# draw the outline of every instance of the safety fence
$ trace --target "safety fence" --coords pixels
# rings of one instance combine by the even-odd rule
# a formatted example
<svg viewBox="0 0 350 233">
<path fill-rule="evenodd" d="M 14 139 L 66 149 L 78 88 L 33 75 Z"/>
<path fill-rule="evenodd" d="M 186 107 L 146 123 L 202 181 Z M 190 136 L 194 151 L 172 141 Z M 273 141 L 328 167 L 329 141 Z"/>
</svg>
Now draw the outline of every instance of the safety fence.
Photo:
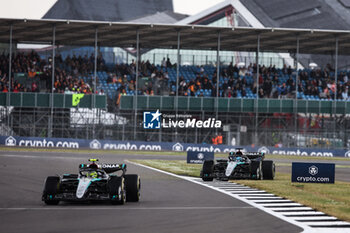
<svg viewBox="0 0 350 233">
<path fill-rule="evenodd" d="M 176 142 L 172 143 L 160 142 L 126 141 L 106 140 L 95 140 L 60 138 L 42 138 L 32 137 L 0 136 L 0 145 L 3 145 L 7 147 L 22 147 L 45 148 L 59 148 L 82 149 L 120 150 L 135 151 L 139 150 L 152 151 L 174 151 L 178 152 L 191 151 L 206 152 L 223 153 L 227 153 L 231 151 L 235 151 L 235 147 L 231 146 L 198 144 L 188 143 L 182 143 Z M 264 152 L 265 154 L 288 155 L 322 157 L 345 157 L 350 158 L 350 151 L 342 149 L 330 149 L 308 148 L 284 148 L 266 147 L 264 146 L 260 147 L 244 146 L 242 150 L 250 152 Z"/>
<path fill-rule="evenodd" d="M 270 113 L 294 113 L 295 111 L 299 113 L 324 113 L 329 114 L 333 113 L 340 114 L 350 114 L 350 102 L 346 101 L 335 101 L 307 100 L 283 99 L 253 99 L 231 98 L 219 98 L 217 99 L 213 97 L 186 97 L 164 96 L 121 96 L 120 110 L 130 110 L 134 109 L 145 110 L 167 110 L 190 111 L 209 111 L 213 112 L 217 111 L 224 112 L 249 112 Z"/>
</svg>

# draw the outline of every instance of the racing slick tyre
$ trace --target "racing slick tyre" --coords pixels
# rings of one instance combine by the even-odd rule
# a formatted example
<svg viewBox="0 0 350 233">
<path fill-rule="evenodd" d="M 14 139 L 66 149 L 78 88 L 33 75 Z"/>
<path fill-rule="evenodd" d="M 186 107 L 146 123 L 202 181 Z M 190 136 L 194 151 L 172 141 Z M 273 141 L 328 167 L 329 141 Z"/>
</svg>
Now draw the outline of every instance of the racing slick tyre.
<svg viewBox="0 0 350 233">
<path fill-rule="evenodd" d="M 266 161 L 262 161 L 263 178 L 264 179 L 266 179 L 273 180 L 275 176 L 275 165 L 273 161 L 267 160 Z"/>
<path fill-rule="evenodd" d="M 115 205 L 117 204 L 121 205 L 125 204 L 126 200 L 125 181 L 123 177 L 111 176 L 109 181 L 108 182 L 108 186 L 109 194 L 111 199 L 111 203 Z"/>
<path fill-rule="evenodd" d="M 126 195 L 126 201 L 131 202 L 138 202 L 140 198 L 140 193 L 141 183 L 140 178 L 138 175 L 134 174 L 130 174 L 123 176 L 125 177 Z"/>
<path fill-rule="evenodd" d="M 46 205 L 55 205 L 59 204 L 59 200 L 52 200 L 57 193 L 59 189 L 60 181 L 60 177 L 56 176 L 48 176 L 45 182 L 43 193 L 43 199 Z"/>
<path fill-rule="evenodd" d="M 252 177 L 253 179 L 260 180 L 263 178 L 263 174 L 262 165 L 261 161 L 252 161 L 251 167 Z"/>
<path fill-rule="evenodd" d="M 204 161 L 201 173 L 202 173 L 201 176 L 203 181 L 213 181 L 213 175 L 214 165 L 214 161 L 212 160 L 207 160 L 205 161 Z"/>
</svg>

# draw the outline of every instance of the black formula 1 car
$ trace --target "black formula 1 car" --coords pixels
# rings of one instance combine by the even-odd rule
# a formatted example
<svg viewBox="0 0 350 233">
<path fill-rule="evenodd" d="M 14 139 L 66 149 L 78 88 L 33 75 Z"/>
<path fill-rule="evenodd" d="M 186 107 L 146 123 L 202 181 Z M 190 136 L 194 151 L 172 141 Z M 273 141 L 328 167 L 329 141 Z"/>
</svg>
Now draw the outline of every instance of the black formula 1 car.
<svg viewBox="0 0 350 233">
<path fill-rule="evenodd" d="M 265 179 L 274 179 L 275 173 L 275 165 L 273 161 L 268 160 L 264 160 L 264 153 L 256 152 L 242 152 L 240 147 L 236 152 L 230 152 L 228 159 L 219 159 L 215 162 L 212 160 L 208 160 L 204 161 L 202 169 L 200 175 L 203 181 L 213 181 L 214 178 L 219 180 L 240 179 L 254 179 L 258 180 Z"/>
<path fill-rule="evenodd" d="M 126 174 L 126 164 L 97 164 L 98 159 L 88 159 L 92 164 L 79 164 L 79 174 L 64 174 L 61 176 L 50 176 L 46 179 L 42 196 L 42 201 L 49 205 L 56 205 L 61 201 L 109 201 L 113 204 L 123 204 L 127 201 L 134 202 L 138 202 L 140 198 L 140 189 L 141 185 L 139 176 L 135 174 Z"/>
</svg>

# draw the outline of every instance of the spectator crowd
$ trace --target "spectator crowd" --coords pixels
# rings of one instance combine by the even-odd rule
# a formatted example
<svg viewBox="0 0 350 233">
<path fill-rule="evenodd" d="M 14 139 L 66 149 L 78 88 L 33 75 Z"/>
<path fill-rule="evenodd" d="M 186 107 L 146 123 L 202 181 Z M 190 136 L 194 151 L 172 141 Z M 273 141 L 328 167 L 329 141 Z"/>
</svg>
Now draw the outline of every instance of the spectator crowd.
<svg viewBox="0 0 350 233">
<path fill-rule="evenodd" d="M 52 67 L 53 63 L 51 57 L 47 60 L 41 59 L 39 55 L 33 51 L 29 53 L 19 52 L 12 55 L 11 72 L 11 92 L 51 92 L 52 82 Z M 89 94 L 93 92 L 91 84 L 84 82 L 80 75 L 93 72 L 94 64 L 94 55 L 89 56 L 80 57 L 72 56 L 74 57 L 67 56 L 64 61 L 59 54 L 55 57 L 54 90 L 55 93 L 84 93 Z M 0 92 L 9 92 L 9 55 L 2 54 L 0 57 Z M 97 62 L 98 66 L 98 69 L 104 69 L 105 64 L 102 56 L 98 56 Z M 15 78 L 18 74 L 25 79 Z"/>
<path fill-rule="evenodd" d="M 296 93 L 299 98 L 326 99 L 336 99 L 349 100 L 350 96 L 349 88 L 350 82 L 347 72 L 339 72 L 337 82 L 335 80 L 334 69 L 329 63 L 324 69 L 304 69 L 297 72 L 290 67 L 277 68 L 273 65 L 267 66 L 259 66 L 259 76 L 257 81 L 257 68 L 256 64 L 240 67 L 231 63 L 229 65 L 220 67 L 219 92 L 219 97 L 236 98 L 290 98 L 295 98 Z M 159 66 L 152 64 L 148 61 L 141 61 L 137 67 L 134 60 L 129 64 L 118 64 L 108 69 L 103 58 L 100 54 L 97 59 L 97 70 L 107 73 L 107 85 L 116 84 L 115 91 L 118 103 L 121 95 L 132 95 L 137 91 L 138 95 L 176 95 L 177 90 L 179 96 L 210 96 L 215 97 L 217 93 L 217 70 L 213 67 L 202 66 L 192 67 L 190 75 L 185 77 L 180 75 L 177 86 L 176 77 L 176 64 L 172 64 L 170 60 L 164 58 Z M 52 87 L 52 59 L 45 60 L 33 51 L 28 53 L 20 52 L 13 55 L 11 65 L 12 81 L 9 85 L 9 56 L 4 54 L 0 55 L 0 92 L 9 92 L 9 86 L 12 92 L 50 92 Z M 77 56 L 68 56 L 64 59 L 58 54 L 55 58 L 55 68 L 53 88 L 55 93 L 82 93 L 89 94 L 94 93 L 92 79 L 86 80 L 81 76 L 92 76 L 94 69 L 94 55 Z M 16 74 L 21 74 L 26 77 L 25 81 L 14 78 Z M 136 89 L 136 66 L 139 70 L 138 86 Z M 99 85 L 99 90 L 95 93 L 104 94 L 103 86 Z M 298 75 L 298 85 L 296 81 L 296 75 Z M 180 67 L 181 72 L 185 67 Z M 96 81 L 99 84 L 99 76 Z"/>
</svg>

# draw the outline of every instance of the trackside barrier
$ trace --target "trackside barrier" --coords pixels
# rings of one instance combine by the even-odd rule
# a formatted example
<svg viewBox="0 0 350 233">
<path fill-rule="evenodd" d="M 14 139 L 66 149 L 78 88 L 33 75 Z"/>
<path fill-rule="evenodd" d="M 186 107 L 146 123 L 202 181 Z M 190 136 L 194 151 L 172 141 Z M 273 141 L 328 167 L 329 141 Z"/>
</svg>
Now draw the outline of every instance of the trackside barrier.
<svg viewBox="0 0 350 233">
<path fill-rule="evenodd" d="M 292 175 L 291 180 L 292 182 L 309 183 L 334 183 L 335 177 L 335 164 L 325 163 L 309 163 L 293 162 L 292 165 Z"/>
<path fill-rule="evenodd" d="M 206 160 L 214 160 L 214 152 L 205 152 L 191 151 L 187 151 L 187 163 L 201 164 Z"/>
<path fill-rule="evenodd" d="M 0 136 L 0 144 L 9 147 L 19 146 L 22 147 L 31 147 L 38 148 L 42 147 L 61 148 L 71 148 L 75 149 L 84 148 L 110 150 L 137 150 L 160 151 L 188 151 L 205 152 L 224 153 L 228 153 L 235 150 L 236 147 L 221 145 L 197 144 L 174 142 L 176 143 L 164 142 L 153 142 L 131 141 L 100 140 L 73 139 L 65 138 L 50 138 L 28 137 L 6 136 Z M 350 150 L 342 149 L 329 149 L 307 148 L 282 148 L 266 147 L 264 146 L 260 147 L 242 146 L 243 151 L 252 152 L 263 152 L 267 154 L 289 155 L 323 157 L 346 157 L 350 158 Z"/>
</svg>

